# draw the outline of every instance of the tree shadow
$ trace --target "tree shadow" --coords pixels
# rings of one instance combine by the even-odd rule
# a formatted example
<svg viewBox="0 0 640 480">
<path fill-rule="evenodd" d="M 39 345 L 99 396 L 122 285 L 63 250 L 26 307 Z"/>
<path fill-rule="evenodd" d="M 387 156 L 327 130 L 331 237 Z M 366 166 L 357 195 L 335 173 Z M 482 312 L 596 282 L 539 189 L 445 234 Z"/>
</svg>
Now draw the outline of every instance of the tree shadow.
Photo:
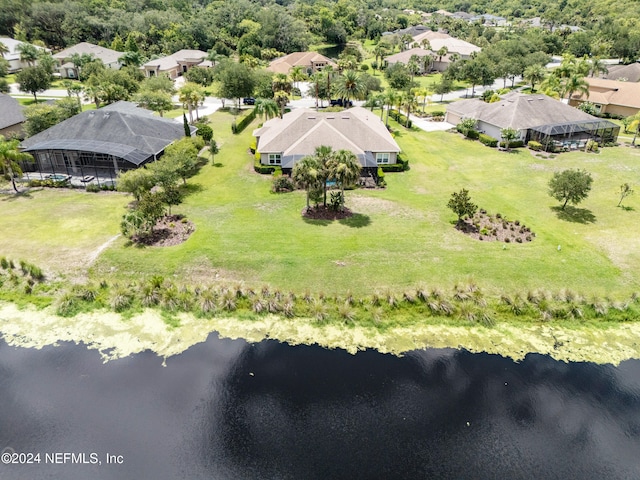
<svg viewBox="0 0 640 480">
<path fill-rule="evenodd" d="M 554 206 L 550 208 L 555 212 L 558 219 L 575 223 L 587 224 L 588 223 L 596 223 L 596 218 L 590 210 L 582 208 L 578 208 L 573 206 L 566 206 L 564 210 L 559 206 Z"/>
<path fill-rule="evenodd" d="M 16 201 L 23 198 L 31 199 L 33 198 L 30 193 L 33 190 L 26 190 L 17 192 L 17 193 L 12 190 L 11 193 L 7 193 L 5 198 L 2 199 L 2 201 L 9 202 Z M 43 189 L 41 188 L 36 190 L 38 190 L 38 191 Z"/>
<path fill-rule="evenodd" d="M 367 215 L 359 214 L 355 213 L 350 217 L 344 219 L 340 219 L 338 223 L 348 226 L 352 228 L 361 228 L 369 226 L 371 223 L 371 218 Z"/>
<path fill-rule="evenodd" d="M 623 209 L 625 211 L 635 211 L 635 208 L 630 206 L 628 206 L 620 205 L 619 208 Z"/>
<path fill-rule="evenodd" d="M 315 219 L 309 218 L 305 216 L 302 216 L 303 221 L 308 224 L 312 225 L 321 226 L 327 226 L 331 224 L 332 220 L 319 219 Z"/>
<path fill-rule="evenodd" d="M 186 185 L 184 184 L 179 187 L 182 194 L 186 196 L 198 193 L 204 191 L 204 188 L 201 184 L 197 183 L 187 183 Z"/>
<path fill-rule="evenodd" d="M 223 167 L 225 165 L 222 163 L 218 162 L 216 163 L 211 163 L 212 167 L 219 168 Z"/>
</svg>

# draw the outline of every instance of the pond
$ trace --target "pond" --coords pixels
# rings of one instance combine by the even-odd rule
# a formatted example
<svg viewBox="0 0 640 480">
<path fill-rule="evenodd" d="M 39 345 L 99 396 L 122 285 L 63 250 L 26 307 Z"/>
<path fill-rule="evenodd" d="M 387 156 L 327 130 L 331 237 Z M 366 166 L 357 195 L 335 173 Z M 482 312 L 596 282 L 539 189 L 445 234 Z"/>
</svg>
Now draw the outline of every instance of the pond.
<svg viewBox="0 0 640 480">
<path fill-rule="evenodd" d="M 401 357 L 369 351 L 354 354 L 312 346 L 291 346 L 268 339 L 254 345 L 241 340 L 220 339 L 216 334 L 165 362 L 151 351 L 104 363 L 98 352 L 69 342 L 36 350 L 0 344 L 0 449 L 5 453 L 40 453 L 40 463 L 0 466 L 2 480 L 151 478 L 158 479 L 397 479 L 418 478 L 457 479 L 640 479 L 640 361 L 626 361 L 617 366 L 559 362 L 542 355 L 531 354 L 518 363 L 500 356 L 449 349 L 416 350 Z"/>
</svg>

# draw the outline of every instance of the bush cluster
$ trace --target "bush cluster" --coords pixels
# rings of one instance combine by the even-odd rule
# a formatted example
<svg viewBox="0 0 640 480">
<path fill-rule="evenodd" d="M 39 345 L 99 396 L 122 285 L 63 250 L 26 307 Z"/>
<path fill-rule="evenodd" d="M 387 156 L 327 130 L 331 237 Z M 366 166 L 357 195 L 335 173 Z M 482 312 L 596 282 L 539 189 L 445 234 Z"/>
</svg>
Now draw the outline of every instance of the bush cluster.
<svg viewBox="0 0 640 480">
<path fill-rule="evenodd" d="M 260 163 L 260 159 L 258 155 L 258 158 L 255 158 L 254 163 L 254 171 L 261 174 L 273 174 L 277 172 L 281 172 L 281 167 L 277 166 L 269 165 L 264 165 Z"/>
<path fill-rule="evenodd" d="M 524 141 L 522 140 L 515 140 L 509 142 L 509 148 L 519 148 L 524 146 Z M 505 141 L 501 141 L 499 145 L 501 146 L 499 147 L 506 148 L 506 146 L 507 146 Z"/>
<path fill-rule="evenodd" d="M 540 151 L 543 149 L 543 145 L 541 143 L 531 140 L 527 143 L 528 148 L 535 151 Z"/>
<path fill-rule="evenodd" d="M 403 114 L 394 109 L 393 109 L 389 111 L 389 113 L 390 117 L 394 119 L 395 121 L 408 128 L 412 128 L 412 122 L 410 119 L 407 125 L 407 117 Z"/>
<path fill-rule="evenodd" d="M 472 129 L 468 129 L 465 134 L 466 137 L 470 139 L 475 140 L 479 139 L 480 133 L 476 130 Z"/>
<path fill-rule="evenodd" d="M 234 121 L 231 126 L 233 134 L 238 134 L 242 132 L 256 117 L 256 113 L 255 108 L 252 108 L 247 115 L 241 118 L 238 122 Z"/>
<path fill-rule="evenodd" d="M 479 133 L 479 141 L 485 145 L 494 148 L 497 146 L 498 142 L 499 141 L 495 138 L 483 133 Z"/>
</svg>

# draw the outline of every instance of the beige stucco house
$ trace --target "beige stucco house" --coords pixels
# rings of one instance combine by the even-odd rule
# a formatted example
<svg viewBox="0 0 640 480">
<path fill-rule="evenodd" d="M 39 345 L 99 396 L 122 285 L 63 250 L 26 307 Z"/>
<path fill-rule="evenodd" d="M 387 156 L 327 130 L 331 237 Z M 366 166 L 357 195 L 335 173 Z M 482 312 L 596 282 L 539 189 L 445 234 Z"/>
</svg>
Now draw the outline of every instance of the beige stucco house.
<svg viewBox="0 0 640 480">
<path fill-rule="evenodd" d="M 589 84 L 589 95 L 587 96 L 581 93 L 574 94 L 569 101 L 570 105 L 577 106 L 584 102 L 589 102 L 593 103 L 601 114 L 619 115 L 625 117 L 637 114 L 640 110 L 640 83 L 594 78 L 584 78 Z"/>
<path fill-rule="evenodd" d="M 146 77 L 165 75 L 172 79 L 175 79 L 185 73 L 190 67 L 202 65 L 206 62 L 207 53 L 200 50 L 187 50 L 183 49 L 171 55 L 153 60 L 146 63 L 141 67 Z"/>
</svg>

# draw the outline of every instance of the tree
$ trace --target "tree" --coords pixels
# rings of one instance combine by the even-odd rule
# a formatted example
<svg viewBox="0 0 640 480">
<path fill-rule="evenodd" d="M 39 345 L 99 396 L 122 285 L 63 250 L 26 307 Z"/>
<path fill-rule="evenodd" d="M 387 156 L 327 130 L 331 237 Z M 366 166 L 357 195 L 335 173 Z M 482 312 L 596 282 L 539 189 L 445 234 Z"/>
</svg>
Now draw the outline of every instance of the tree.
<svg viewBox="0 0 640 480">
<path fill-rule="evenodd" d="M 460 121 L 458 125 L 458 128 L 465 136 L 469 130 L 473 130 L 476 129 L 477 123 L 477 119 L 473 118 L 465 118 Z"/>
<path fill-rule="evenodd" d="M 289 95 L 284 91 L 276 91 L 274 94 L 274 101 L 277 105 L 279 108 L 280 114 L 280 118 L 283 118 L 285 108 L 289 101 Z"/>
<path fill-rule="evenodd" d="M 568 101 L 576 91 L 584 95 L 588 98 L 589 96 L 589 83 L 585 80 L 583 76 L 579 74 L 574 74 L 565 78 L 563 84 L 563 96 L 567 96 Z"/>
<path fill-rule="evenodd" d="M 463 189 L 459 192 L 453 192 L 447 205 L 458 217 L 458 223 L 460 223 L 464 216 L 472 217 L 478 209 L 477 205 L 471 202 L 468 190 Z"/>
<path fill-rule="evenodd" d="M 0 134 L 0 168 L 4 175 L 8 176 L 12 184 L 14 191 L 18 194 L 18 190 L 14 178 L 22 176 L 22 170 L 19 163 L 27 161 L 33 162 L 33 157 L 29 154 L 20 152 L 18 146 L 20 142 L 16 139 L 12 140 L 7 140 L 2 136 Z"/>
<path fill-rule="evenodd" d="M 320 183 L 319 172 L 319 164 L 318 159 L 314 156 L 306 156 L 296 163 L 292 172 L 292 177 L 295 183 L 300 187 L 305 189 L 307 194 L 306 197 L 307 210 L 310 206 L 310 194 L 311 190 L 318 187 Z"/>
<path fill-rule="evenodd" d="M 187 120 L 186 115 L 187 114 L 183 113 L 183 124 L 185 137 L 189 137 L 191 136 L 191 132 L 189 124 Z"/>
<path fill-rule="evenodd" d="M 354 71 L 348 70 L 338 77 L 337 81 L 333 85 L 335 94 L 343 100 L 343 105 L 346 105 L 351 100 L 364 98 L 365 86 L 360 75 Z"/>
<path fill-rule="evenodd" d="M 509 127 L 507 128 L 501 129 L 501 137 L 505 145 L 507 153 L 510 149 L 511 142 L 518 138 L 518 132 L 514 129 Z"/>
<path fill-rule="evenodd" d="M 216 140 L 212 139 L 211 138 L 209 149 L 212 159 L 212 163 L 213 165 L 215 163 L 214 159 L 215 155 L 219 153 L 219 147 L 217 144 Z"/>
<path fill-rule="evenodd" d="M 190 123 L 194 123 L 193 114 L 193 110 L 196 109 L 196 115 L 198 118 L 197 112 L 198 104 L 205 99 L 204 91 L 200 85 L 191 82 L 187 82 L 179 89 L 179 99 L 188 110 Z"/>
<path fill-rule="evenodd" d="M 143 90 L 137 94 L 135 98 L 139 106 L 159 113 L 162 118 L 164 112 L 171 110 L 173 106 L 172 98 L 170 94 L 162 91 Z"/>
<path fill-rule="evenodd" d="M 323 145 L 316 147 L 314 152 L 314 156 L 318 163 L 318 178 L 322 192 L 323 206 L 326 207 L 327 203 L 326 201 L 327 197 L 327 183 L 330 178 L 330 170 L 329 166 L 334 154 L 332 147 Z"/>
<path fill-rule="evenodd" d="M 141 66 L 144 62 L 144 58 L 139 51 L 125 51 L 118 59 L 119 62 L 126 66 L 133 66 L 137 67 Z"/>
<path fill-rule="evenodd" d="M 439 94 L 441 96 L 440 101 L 441 103 L 443 100 L 443 95 L 448 93 L 453 90 L 453 82 L 449 77 L 442 76 L 439 82 L 433 86 L 435 94 Z"/>
<path fill-rule="evenodd" d="M 360 175 L 361 167 L 360 163 L 356 155 L 350 151 L 342 149 L 334 153 L 334 154 L 328 163 L 329 173 L 329 177 L 335 180 L 341 191 L 341 203 L 340 208 L 343 209 L 344 205 L 344 194 L 345 186 L 355 185 Z"/>
<path fill-rule="evenodd" d="M 299 84 L 299 82 L 306 80 L 308 78 L 306 74 L 303 70 L 303 66 L 296 66 L 291 69 L 290 75 L 295 87 L 298 88 Z"/>
<path fill-rule="evenodd" d="M 631 186 L 627 183 L 623 183 L 625 184 L 620 185 L 620 197 L 619 202 L 617 206 L 620 207 L 624 199 L 634 193 L 634 191 Z"/>
<path fill-rule="evenodd" d="M 75 76 L 76 79 L 80 78 L 80 74 L 84 65 L 93 61 L 94 61 L 94 57 L 90 54 L 85 53 L 81 54 L 75 53 L 70 56 L 70 62 L 74 64 Z"/>
<path fill-rule="evenodd" d="M 34 98 L 37 104 L 37 93 L 41 92 L 49 88 L 52 82 L 52 76 L 45 68 L 36 66 L 37 67 L 28 67 L 19 72 L 16 76 L 16 80 L 19 85 L 19 89 L 24 92 L 28 92 L 34 95 Z"/>
<path fill-rule="evenodd" d="M 543 66 L 537 65 L 529 65 L 524 71 L 523 79 L 528 82 L 531 86 L 531 93 L 535 92 L 535 85 L 543 81 L 545 77 L 545 70 Z"/>
<path fill-rule="evenodd" d="M 30 66 L 34 66 L 39 56 L 39 49 L 35 46 L 29 43 L 24 43 L 24 42 L 17 45 L 16 49 L 20 54 L 20 60 L 26 62 Z"/>
<path fill-rule="evenodd" d="M 149 170 L 145 168 L 138 168 L 122 172 L 122 171 L 118 174 L 117 183 L 117 190 L 123 192 L 129 193 L 133 195 L 136 201 L 139 201 L 142 196 L 143 195 L 151 190 L 155 184 L 154 174 Z"/>
<path fill-rule="evenodd" d="M 214 80 L 215 75 L 214 70 L 210 68 L 194 66 L 187 71 L 184 75 L 185 79 L 189 82 L 192 82 L 200 85 L 206 87 L 210 86 Z"/>
<path fill-rule="evenodd" d="M 255 110 L 257 115 L 263 115 L 265 120 L 276 117 L 279 113 L 280 109 L 277 102 L 273 99 L 257 98 L 255 105 Z"/>
<path fill-rule="evenodd" d="M 608 73 L 608 69 L 606 65 L 603 60 L 598 57 L 593 57 L 589 62 L 589 76 L 593 77 L 598 74 L 601 73 L 605 74 Z"/>
<path fill-rule="evenodd" d="M 198 124 L 196 124 L 196 125 L 198 129 L 196 133 L 197 136 L 202 137 L 205 143 L 209 143 L 213 137 L 213 130 L 209 125 L 200 123 Z"/>
<path fill-rule="evenodd" d="M 25 108 L 24 113 L 26 120 L 24 124 L 24 130 L 27 136 L 32 136 L 45 130 L 59 123 L 58 110 L 55 105 L 48 104 L 37 104 L 31 105 Z"/>
<path fill-rule="evenodd" d="M 553 177 L 549 182 L 549 195 L 563 203 L 561 209 L 564 210 L 568 202 L 576 205 L 588 197 L 593 179 L 589 173 L 583 170 L 568 169 L 561 172 L 556 172 Z"/>
<path fill-rule="evenodd" d="M 219 94 L 220 98 L 237 98 L 239 108 L 240 98 L 252 96 L 255 84 L 255 79 L 252 70 L 244 64 L 229 61 L 225 61 L 218 66 L 215 70 L 217 79 L 220 83 Z"/>
<path fill-rule="evenodd" d="M 386 68 L 384 74 L 388 82 L 390 87 L 397 90 L 404 90 L 410 87 L 412 82 L 410 73 L 405 65 L 401 63 L 396 63 Z"/>
</svg>

